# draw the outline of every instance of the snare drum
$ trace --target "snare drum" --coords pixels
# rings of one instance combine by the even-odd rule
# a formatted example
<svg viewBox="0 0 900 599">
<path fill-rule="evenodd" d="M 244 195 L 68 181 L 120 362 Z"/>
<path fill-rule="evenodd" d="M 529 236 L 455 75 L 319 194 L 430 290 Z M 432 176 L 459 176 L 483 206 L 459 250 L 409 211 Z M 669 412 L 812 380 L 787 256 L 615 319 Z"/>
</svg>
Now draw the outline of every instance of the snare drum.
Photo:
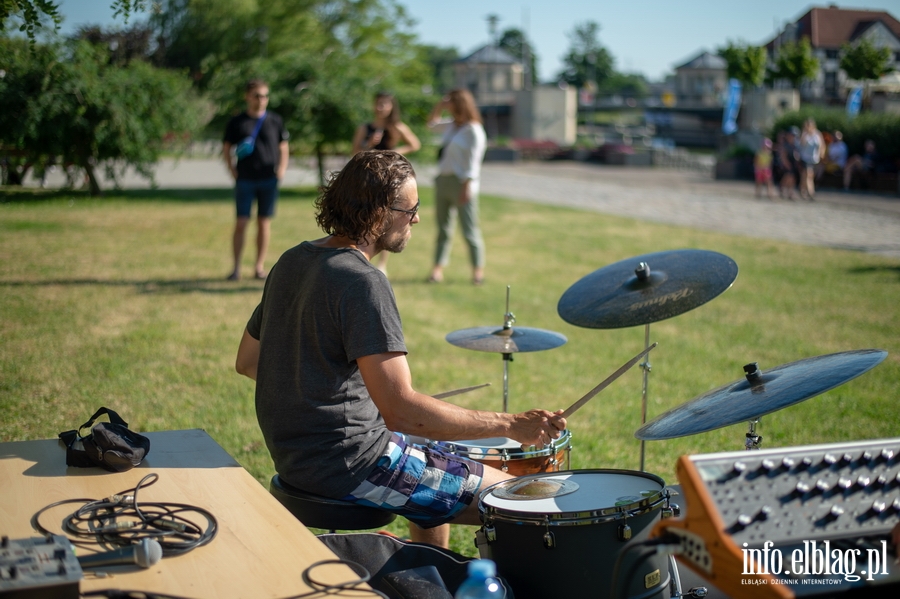
<svg viewBox="0 0 900 599">
<path fill-rule="evenodd" d="M 516 476 L 522 476 L 545 472 L 554 472 L 570 468 L 571 436 L 569 430 L 563 430 L 558 439 L 554 439 L 550 444 L 543 447 L 529 446 L 523 448 L 517 441 L 509 438 L 492 438 L 476 440 L 450 441 L 429 441 L 429 445 L 443 451 L 480 462 Z"/>
<path fill-rule="evenodd" d="M 476 535 L 481 557 L 494 560 L 499 574 L 508 580 L 518 599 L 538 599 L 598 597 L 662 598 L 681 591 L 673 561 L 660 554 L 645 555 L 647 551 L 635 550 L 619 555 L 628 540 L 646 538 L 664 510 L 668 513 L 669 493 L 662 479 L 649 473 L 621 470 L 581 470 L 526 476 L 496 484 L 481 492 L 478 507 L 483 526 Z M 617 591 L 614 595 L 611 588 L 618 560 Z"/>
</svg>

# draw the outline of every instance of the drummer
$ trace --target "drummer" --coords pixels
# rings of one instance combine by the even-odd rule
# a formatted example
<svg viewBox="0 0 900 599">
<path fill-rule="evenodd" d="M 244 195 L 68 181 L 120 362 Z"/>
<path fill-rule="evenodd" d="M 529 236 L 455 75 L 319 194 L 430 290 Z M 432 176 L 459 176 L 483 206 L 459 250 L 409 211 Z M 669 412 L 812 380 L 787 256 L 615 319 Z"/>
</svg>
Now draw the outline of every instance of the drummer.
<svg viewBox="0 0 900 599">
<path fill-rule="evenodd" d="M 402 154 L 377 150 L 358 153 L 323 188 L 316 202 L 316 221 L 328 236 L 303 243 L 285 252 L 268 275 L 261 301 L 248 320 L 237 354 L 236 371 L 256 381 L 256 408 L 259 424 L 279 476 L 290 485 L 310 493 L 380 507 L 409 519 L 411 540 L 448 547 L 450 523 L 480 525 L 475 497 L 480 489 L 511 477 L 499 470 L 440 450 L 409 444 L 401 433 L 442 441 L 507 437 L 524 444 L 541 446 L 559 437 L 567 424 L 561 413 L 538 409 L 515 414 L 468 410 L 415 391 L 413 386 L 401 324 L 392 289 L 386 277 L 370 261 L 382 251 L 401 253 L 410 239 L 412 226 L 420 221 L 415 171 Z"/>
</svg>

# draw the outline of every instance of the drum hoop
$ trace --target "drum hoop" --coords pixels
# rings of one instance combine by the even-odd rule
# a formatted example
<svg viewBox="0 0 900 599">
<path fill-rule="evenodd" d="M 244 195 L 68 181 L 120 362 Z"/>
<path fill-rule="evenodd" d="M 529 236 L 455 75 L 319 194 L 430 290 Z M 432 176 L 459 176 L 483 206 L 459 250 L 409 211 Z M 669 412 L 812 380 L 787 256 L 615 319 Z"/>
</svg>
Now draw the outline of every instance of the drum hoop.
<svg viewBox="0 0 900 599">
<path fill-rule="evenodd" d="M 568 430 L 564 430 L 558 439 L 552 440 L 550 444 L 539 449 L 532 445 L 531 449 L 511 448 L 481 448 L 489 453 L 470 454 L 469 448 L 478 447 L 473 445 L 458 445 L 452 441 L 430 441 L 428 446 L 456 455 L 477 461 L 494 460 L 524 460 L 542 457 L 554 456 L 569 448 L 571 436 Z"/>
<path fill-rule="evenodd" d="M 645 472 L 615 469 L 593 469 L 589 470 L 573 470 L 529 475 L 534 478 L 540 478 L 579 473 L 632 475 L 642 476 L 660 484 L 662 488 L 658 491 L 629 504 L 585 510 L 547 514 L 534 512 L 522 512 L 485 504 L 484 500 L 498 483 L 478 493 L 478 508 L 482 522 L 491 522 L 502 521 L 533 525 L 566 526 L 589 525 L 635 517 L 654 511 L 669 500 L 670 494 L 662 478 Z"/>
<path fill-rule="evenodd" d="M 663 497 L 659 497 L 651 503 L 640 502 L 640 507 L 631 509 L 634 504 L 627 506 L 620 506 L 595 510 L 549 514 L 514 512 L 493 506 L 485 506 L 480 501 L 479 508 L 483 521 L 498 522 L 512 522 L 516 524 L 543 526 L 571 526 L 590 525 L 636 517 L 655 511 L 669 498 L 667 494 Z"/>
</svg>

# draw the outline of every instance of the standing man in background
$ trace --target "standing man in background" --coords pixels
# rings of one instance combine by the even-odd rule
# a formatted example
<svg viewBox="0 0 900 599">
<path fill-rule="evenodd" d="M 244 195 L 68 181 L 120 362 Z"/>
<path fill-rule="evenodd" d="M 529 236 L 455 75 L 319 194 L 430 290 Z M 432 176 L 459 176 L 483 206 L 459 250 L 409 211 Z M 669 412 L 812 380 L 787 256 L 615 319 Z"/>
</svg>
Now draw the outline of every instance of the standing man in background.
<svg viewBox="0 0 900 599">
<path fill-rule="evenodd" d="M 230 120 L 226 128 L 223 143 L 223 157 L 235 182 L 236 222 L 233 237 L 234 268 L 227 278 L 236 281 L 241 279 L 240 267 L 247 225 L 251 217 L 253 199 L 257 200 L 257 255 L 254 274 L 256 279 L 265 279 L 264 263 L 269 242 L 271 220 L 274 215 L 279 183 L 283 178 L 288 164 L 289 151 L 288 142 L 289 136 L 279 115 L 267 110 L 269 99 L 269 88 L 267 82 L 255 78 L 245 85 L 246 110 Z"/>
</svg>

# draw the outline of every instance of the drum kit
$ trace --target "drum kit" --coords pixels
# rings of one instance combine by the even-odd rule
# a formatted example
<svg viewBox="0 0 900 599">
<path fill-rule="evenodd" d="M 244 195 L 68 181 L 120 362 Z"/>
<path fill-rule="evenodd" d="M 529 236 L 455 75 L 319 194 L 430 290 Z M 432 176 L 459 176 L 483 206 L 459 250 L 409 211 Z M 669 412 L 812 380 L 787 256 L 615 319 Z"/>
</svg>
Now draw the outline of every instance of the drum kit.
<svg viewBox="0 0 900 599">
<path fill-rule="evenodd" d="M 507 438 L 430 443 L 456 454 L 499 468 L 517 477 L 482 490 L 478 506 L 483 525 L 475 536 L 481 557 L 493 559 L 520 599 L 564 597 L 662 597 L 703 596 L 706 589 L 699 588 L 683 593 L 673 557 L 622 550 L 627 541 L 646 539 L 657 520 L 679 514 L 679 507 L 669 502 L 672 494 L 662 479 L 644 471 L 644 442 L 697 434 L 748 421 L 745 449 L 759 449 L 763 438 L 755 433 L 760 417 L 825 392 L 863 374 L 885 359 L 887 352 L 872 349 L 844 352 L 796 361 L 763 372 L 755 362 L 744 367 L 745 378 L 710 391 L 647 422 L 648 354 L 657 344 L 650 342 L 650 324 L 695 309 L 726 291 L 737 277 L 738 267 L 731 258 L 712 251 L 689 249 L 645 254 L 601 268 L 573 284 L 559 299 L 558 314 L 568 323 L 585 328 L 606 329 L 644 326 L 645 349 L 564 412 L 567 418 L 642 358 L 641 426 L 634 435 L 641 442 L 640 471 L 603 469 L 570 470 L 571 435 L 568 430 L 546 447 L 524 447 Z M 504 363 L 503 412 L 508 406 L 508 365 L 514 353 L 553 349 L 568 342 L 565 336 L 551 331 L 513 326 L 516 317 L 509 311 L 509 287 L 503 327 L 481 327 L 448 333 L 447 341 L 462 348 L 502 354 Z M 551 572 L 565 573 L 565 583 Z"/>
</svg>

